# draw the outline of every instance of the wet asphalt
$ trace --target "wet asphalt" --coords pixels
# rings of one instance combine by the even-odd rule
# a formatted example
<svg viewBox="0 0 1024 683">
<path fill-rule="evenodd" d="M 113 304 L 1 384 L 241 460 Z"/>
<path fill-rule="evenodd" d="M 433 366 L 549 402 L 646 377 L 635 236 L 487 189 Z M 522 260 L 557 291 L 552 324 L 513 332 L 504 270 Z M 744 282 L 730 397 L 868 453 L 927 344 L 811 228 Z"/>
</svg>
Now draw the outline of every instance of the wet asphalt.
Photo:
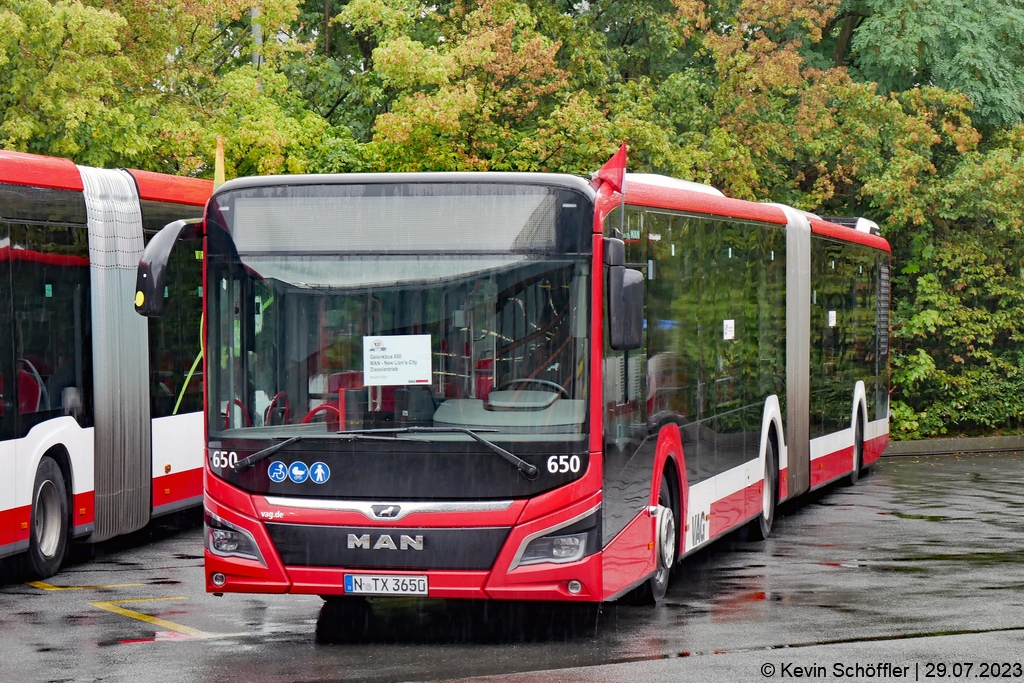
<svg viewBox="0 0 1024 683">
<path fill-rule="evenodd" d="M 0 566 L 7 583 L 0 588 L 0 681 L 212 681 L 406 681 L 466 679 L 491 676 L 508 681 L 759 681 L 805 677 L 815 680 L 1024 680 L 1024 486 L 1024 455 L 987 455 L 887 458 L 853 488 L 836 486 L 782 511 L 770 541 L 754 543 L 738 532 L 681 563 L 664 605 L 654 608 L 614 604 L 599 609 L 567 610 L 564 605 L 482 604 L 409 600 L 373 603 L 371 613 L 340 613 L 315 596 L 209 596 L 203 590 L 201 532 L 196 514 L 164 520 L 127 539 L 77 549 L 63 571 L 44 585 L 29 585 L 10 561 Z"/>
</svg>

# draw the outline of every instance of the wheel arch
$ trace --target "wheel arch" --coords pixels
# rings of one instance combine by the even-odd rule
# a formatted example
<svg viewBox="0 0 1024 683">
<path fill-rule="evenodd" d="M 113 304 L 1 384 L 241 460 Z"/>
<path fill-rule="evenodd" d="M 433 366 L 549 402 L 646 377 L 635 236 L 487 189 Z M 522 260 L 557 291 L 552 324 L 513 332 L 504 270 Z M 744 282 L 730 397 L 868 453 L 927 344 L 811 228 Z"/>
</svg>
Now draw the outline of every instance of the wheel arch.
<svg viewBox="0 0 1024 683">
<path fill-rule="evenodd" d="M 670 485 L 674 488 L 678 507 L 678 555 L 682 556 L 685 551 L 685 536 L 683 532 L 688 505 L 688 484 L 681 433 L 678 425 L 671 423 L 663 426 L 659 432 L 656 450 L 655 465 L 652 478 L 649 505 L 657 505 L 658 494 L 662 477 L 668 472 Z"/>
<path fill-rule="evenodd" d="M 764 404 L 759 448 L 758 463 L 761 472 L 765 472 L 765 464 L 769 439 L 775 448 L 776 459 L 778 494 L 777 500 L 781 502 L 788 497 L 788 452 L 784 437 L 785 432 L 783 428 L 782 415 L 779 398 L 774 394 L 767 397 Z"/>
<path fill-rule="evenodd" d="M 17 454 L 15 499 L 18 505 L 33 505 L 34 481 L 43 457 L 51 457 L 56 463 L 64 479 L 69 511 L 75 511 L 75 502 L 81 494 L 90 494 L 93 488 L 93 428 L 83 428 L 70 415 L 43 422 L 35 426 L 23 437 L 17 440 L 16 449 Z M 76 519 L 91 524 L 92 518 L 88 514 L 81 518 L 73 512 L 69 515 L 73 527 Z"/>
<path fill-rule="evenodd" d="M 39 464 L 44 457 L 49 457 L 55 461 L 64 479 L 65 494 L 68 504 L 68 511 L 73 510 L 74 494 L 74 486 L 73 481 L 74 473 L 70 455 L 66 447 L 61 442 L 50 446 L 47 450 L 43 452 L 36 464 L 36 470 L 38 470 Z M 69 518 L 74 516 L 69 514 Z"/>
<path fill-rule="evenodd" d="M 856 465 L 855 461 L 856 457 L 856 428 L 858 419 L 860 419 L 866 436 L 867 425 L 866 392 L 865 384 L 862 380 L 858 380 L 855 385 L 853 395 L 853 399 L 851 412 L 850 433 L 852 438 L 851 465 L 851 471 Z"/>
<path fill-rule="evenodd" d="M 852 406 L 851 407 L 851 429 L 855 429 L 856 423 L 858 416 L 863 420 L 865 427 L 867 423 L 866 396 L 866 389 L 863 380 L 858 380 L 854 386 Z"/>
</svg>

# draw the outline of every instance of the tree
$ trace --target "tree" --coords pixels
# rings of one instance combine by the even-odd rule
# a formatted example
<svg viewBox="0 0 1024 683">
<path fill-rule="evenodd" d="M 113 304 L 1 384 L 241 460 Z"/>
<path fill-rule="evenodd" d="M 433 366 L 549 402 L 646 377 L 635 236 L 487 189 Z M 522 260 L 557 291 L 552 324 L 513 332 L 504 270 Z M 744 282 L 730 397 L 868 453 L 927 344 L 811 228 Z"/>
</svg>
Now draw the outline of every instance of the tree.
<svg viewBox="0 0 1024 683">
<path fill-rule="evenodd" d="M 856 79 L 877 83 L 881 93 L 901 92 L 916 87 L 930 85 L 967 94 L 974 106 L 972 117 L 977 125 L 988 127 L 1011 127 L 1024 121 L 1024 10 L 1022 0 L 856 0 L 847 0 L 838 21 L 831 28 L 836 66 L 849 62 Z"/>
<path fill-rule="evenodd" d="M 0 78 L 0 143 L 6 148 L 67 157 L 95 166 L 130 166 L 172 173 L 211 174 L 215 136 L 224 136 L 229 170 L 239 173 L 299 172 L 337 157 L 351 136 L 345 127 L 329 127 L 290 86 L 277 67 L 282 60 L 293 59 L 304 46 L 268 43 L 263 65 L 258 70 L 251 65 L 252 50 L 249 7 L 247 2 L 144 0 L 96 2 L 94 7 L 75 0 L 5 0 L 0 11 L 0 65 L 4 66 Z M 296 11 L 292 0 L 261 3 L 261 19 L 273 27 L 293 20 Z"/>
<path fill-rule="evenodd" d="M 17 0 L 4 3 L 0 16 L 0 141 L 8 149 L 80 157 L 85 148 L 89 134 L 96 127 L 123 131 L 128 123 L 125 112 L 116 107 L 120 95 L 115 75 L 125 67 L 116 35 L 127 26 L 123 17 L 105 10 L 87 7 L 68 0 Z"/>
</svg>

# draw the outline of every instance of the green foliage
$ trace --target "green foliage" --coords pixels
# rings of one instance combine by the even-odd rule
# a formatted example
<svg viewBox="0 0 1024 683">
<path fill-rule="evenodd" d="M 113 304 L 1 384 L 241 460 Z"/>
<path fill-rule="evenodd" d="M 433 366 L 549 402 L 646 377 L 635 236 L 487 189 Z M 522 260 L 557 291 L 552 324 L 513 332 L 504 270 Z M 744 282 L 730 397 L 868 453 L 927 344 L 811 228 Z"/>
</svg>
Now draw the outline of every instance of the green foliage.
<svg viewBox="0 0 1024 683">
<path fill-rule="evenodd" d="M 79 156 L 90 128 L 97 126 L 125 127 L 124 114 L 115 107 L 118 91 L 115 75 L 123 66 L 116 35 L 127 23 L 119 15 L 66 0 L 51 3 L 47 0 L 17 0 L 0 6 L 0 138 L 5 148 L 23 151 L 45 152 L 74 157 Z"/>
<path fill-rule="evenodd" d="M 980 123 L 995 126 L 1012 126 L 1024 121 L 1024 5 L 1020 0 L 866 0 L 863 4 L 868 15 L 859 26 L 853 39 L 854 65 L 862 79 L 878 82 L 882 92 L 897 92 L 928 84 L 965 93 L 974 105 L 974 119 Z"/>
<path fill-rule="evenodd" d="M 228 176 L 274 173 L 425 170 L 509 170 L 590 173 L 625 141 L 630 144 L 630 167 L 713 184 L 734 197 L 787 203 L 825 215 L 866 215 L 878 221 L 894 248 L 893 433 L 898 437 L 1019 430 L 1024 412 L 1021 367 L 1024 337 L 1024 124 L 1024 0 L 968 2 L 952 0 L 660 0 L 572 2 L 568 0 L 264 0 L 254 20 L 249 0 L 0 0 L 0 145 L 101 166 L 124 166 L 210 177 L 216 137 L 224 138 Z M 264 42 L 256 45 L 253 24 L 260 24 Z"/>
</svg>

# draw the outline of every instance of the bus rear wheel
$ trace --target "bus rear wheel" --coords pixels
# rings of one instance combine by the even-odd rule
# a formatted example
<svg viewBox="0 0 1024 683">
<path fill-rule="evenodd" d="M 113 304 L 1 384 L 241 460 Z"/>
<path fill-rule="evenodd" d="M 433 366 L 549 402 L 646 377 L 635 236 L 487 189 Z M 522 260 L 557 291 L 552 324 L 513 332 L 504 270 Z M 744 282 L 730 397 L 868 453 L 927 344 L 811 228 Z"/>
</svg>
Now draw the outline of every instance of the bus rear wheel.
<svg viewBox="0 0 1024 683">
<path fill-rule="evenodd" d="M 853 486 L 858 482 L 863 464 L 864 438 L 864 431 L 863 422 L 858 415 L 855 428 L 854 453 L 853 471 L 847 476 L 846 485 Z"/>
<path fill-rule="evenodd" d="M 68 541 L 68 503 L 64 477 L 57 463 L 51 457 L 43 456 L 37 469 L 33 490 L 28 558 L 32 572 L 42 578 L 48 578 L 57 573 L 65 555 Z"/>
<path fill-rule="evenodd" d="M 762 513 L 750 525 L 751 533 L 755 540 L 766 540 L 770 535 L 773 526 L 778 500 L 778 462 L 773 439 L 769 437 L 767 441 L 765 456 L 765 468 L 762 492 Z"/>
<path fill-rule="evenodd" d="M 659 490 L 655 546 L 657 565 L 655 573 L 633 591 L 630 602 L 641 605 L 655 605 L 662 601 L 666 593 L 677 557 L 678 542 L 679 543 L 677 515 L 678 506 L 672 490 L 665 475 L 663 475 Z"/>
</svg>

